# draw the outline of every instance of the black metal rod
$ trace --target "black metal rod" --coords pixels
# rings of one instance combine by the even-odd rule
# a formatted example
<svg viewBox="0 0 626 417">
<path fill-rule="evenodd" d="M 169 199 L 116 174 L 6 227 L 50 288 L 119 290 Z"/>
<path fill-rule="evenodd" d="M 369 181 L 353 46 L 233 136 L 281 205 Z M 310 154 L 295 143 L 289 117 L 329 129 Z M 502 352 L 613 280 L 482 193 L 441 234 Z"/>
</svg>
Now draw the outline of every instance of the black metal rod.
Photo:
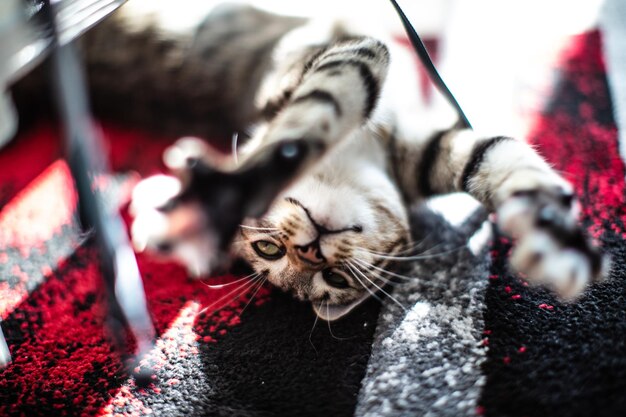
<svg viewBox="0 0 626 417">
<path fill-rule="evenodd" d="M 114 337 L 120 346 L 123 342 L 125 328 L 131 333 L 137 344 L 136 356 L 140 357 L 146 354 L 153 346 L 155 331 L 147 307 L 143 285 L 134 253 L 129 242 L 125 226 L 116 208 L 107 206 L 98 189 L 93 186 L 95 178 L 107 174 L 107 166 L 97 129 L 95 129 L 89 108 L 85 78 L 81 61 L 72 42 L 60 45 L 55 35 L 55 43 L 51 52 L 53 71 L 53 82 L 65 133 L 66 156 L 77 190 L 81 223 L 83 228 L 94 230 L 101 260 L 101 268 L 106 287 L 109 304 L 109 322 Z M 150 382 L 150 370 L 143 370 L 138 374 L 132 372 L 140 383 Z M 54 10 L 50 8 L 50 20 L 54 29 L 55 21 Z"/>
<path fill-rule="evenodd" d="M 429 76 L 436 87 L 444 96 L 454 108 L 457 112 L 463 126 L 470 129 L 472 128 L 471 124 L 465 114 L 460 105 L 438 72 L 424 44 L 400 6 L 395 0 L 390 0 L 391 3 L 401 20 L 405 30 L 417 54 L 425 68 Z"/>
</svg>

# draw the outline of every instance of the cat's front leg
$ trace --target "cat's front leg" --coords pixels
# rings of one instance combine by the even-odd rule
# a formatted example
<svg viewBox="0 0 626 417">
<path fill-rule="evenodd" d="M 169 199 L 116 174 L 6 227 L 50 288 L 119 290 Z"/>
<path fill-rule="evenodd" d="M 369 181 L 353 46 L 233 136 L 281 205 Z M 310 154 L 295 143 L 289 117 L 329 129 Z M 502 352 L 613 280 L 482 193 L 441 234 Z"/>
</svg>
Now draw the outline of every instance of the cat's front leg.
<svg viewBox="0 0 626 417">
<path fill-rule="evenodd" d="M 371 117 L 377 106 L 381 89 L 385 80 L 389 63 L 389 51 L 383 43 L 375 39 L 364 37 L 354 40 L 341 42 L 322 48 L 303 64 L 296 83 L 276 93 L 282 100 L 269 99 L 267 106 L 271 109 L 271 115 L 251 139 L 251 146 L 246 147 L 246 153 L 253 153 L 269 144 L 287 140 L 318 140 L 328 148 L 345 138 L 352 132 L 365 124 Z"/>
<path fill-rule="evenodd" d="M 564 300 L 578 296 L 590 283 L 602 280 L 605 267 L 605 262 L 598 248 L 593 245 L 578 221 L 578 205 L 571 185 L 559 175 L 526 143 L 507 137 L 487 137 L 468 130 L 451 130 L 434 137 L 424 146 L 431 159 L 422 159 L 420 171 L 428 177 L 419 179 L 422 194 L 456 191 L 466 191 L 476 198 L 496 214 L 497 224 L 502 231 L 515 239 L 516 244 L 510 259 L 512 266 L 527 275 L 529 281 L 552 287 Z"/>
</svg>

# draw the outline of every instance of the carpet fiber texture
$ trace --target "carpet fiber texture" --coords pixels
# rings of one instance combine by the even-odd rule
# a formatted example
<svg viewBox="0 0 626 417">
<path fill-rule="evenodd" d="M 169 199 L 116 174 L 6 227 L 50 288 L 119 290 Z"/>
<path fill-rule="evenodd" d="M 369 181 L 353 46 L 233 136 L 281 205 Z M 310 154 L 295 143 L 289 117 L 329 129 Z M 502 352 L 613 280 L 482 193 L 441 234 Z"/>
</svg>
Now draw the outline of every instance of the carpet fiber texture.
<svg viewBox="0 0 626 417">
<path fill-rule="evenodd" d="M 626 215 L 624 172 L 607 84 L 600 32 L 591 32 L 573 38 L 559 65 L 559 80 L 547 108 L 537 116 L 530 141 L 575 186 L 583 207 L 583 224 L 613 258 L 609 280 L 590 289 L 576 304 L 561 304 L 544 289 L 529 287 L 523 278 L 508 270 L 506 259 L 512 243 L 496 233 L 480 209 L 458 226 L 426 208 L 416 208 L 412 215 L 415 236 L 437 256 L 416 261 L 405 273 L 416 278 L 390 290 L 402 307 L 387 298 L 368 301 L 344 319 L 331 325 L 316 320 L 311 308 L 269 287 L 251 287 L 238 299 L 231 293 L 238 285 L 216 289 L 188 278 L 181 267 L 138 256 L 148 300 L 158 335 L 155 348 L 141 365 L 155 370 L 155 380 L 145 388 L 139 388 L 125 370 L 128 353 L 112 347 L 105 326 L 103 287 L 93 240 L 77 231 L 75 198 L 67 166 L 60 159 L 59 132 L 48 122 L 29 128 L 0 153 L 0 319 L 14 361 L 0 373 L 0 416 L 354 416 L 533 416 L 623 416 L 626 409 Z M 102 186 L 125 211 L 130 188 L 136 178 L 160 171 L 160 155 L 168 141 L 106 124 L 103 129 L 116 177 Z M 212 277 L 213 284 L 235 281 L 236 276 Z"/>
</svg>

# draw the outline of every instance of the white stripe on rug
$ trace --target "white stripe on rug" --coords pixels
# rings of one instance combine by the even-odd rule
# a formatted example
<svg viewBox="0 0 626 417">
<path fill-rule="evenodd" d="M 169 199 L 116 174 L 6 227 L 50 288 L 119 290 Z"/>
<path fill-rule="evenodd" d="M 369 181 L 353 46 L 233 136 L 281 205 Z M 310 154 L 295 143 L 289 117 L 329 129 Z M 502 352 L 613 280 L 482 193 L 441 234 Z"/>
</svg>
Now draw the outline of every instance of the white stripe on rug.
<svg viewBox="0 0 626 417">
<path fill-rule="evenodd" d="M 615 120 L 618 128 L 619 148 L 622 159 L 626 160 L 626 1 L 622 0 L 606 0 L 600 15 L 600 25 L 602 32 L 604 54 L 607 67 L 608 80 Z"/>
<path fill-rule="evenodd" d="M 414 281 L 395 288 L 392 294 L 406 308 L 407 312 L 390 300 L 385 300 L 379 319 L 366 376 L 363 381 L 355 416 L 476 416 L 477 403 L 485 380 L 480 367 L 486 356 L 486 349 L 482 344 L 484 296 L 488 281 L 488 265 L 485 252 L 476 257 L 467 246 L 468 236 L 452 226 L 436 214 L 425 209 L 412 213 L 413 227 L 420 236 L 428 236 L 421 249 L 434 257 L 420 260 L 405 274 L 415 277 Z"/>
</svg>

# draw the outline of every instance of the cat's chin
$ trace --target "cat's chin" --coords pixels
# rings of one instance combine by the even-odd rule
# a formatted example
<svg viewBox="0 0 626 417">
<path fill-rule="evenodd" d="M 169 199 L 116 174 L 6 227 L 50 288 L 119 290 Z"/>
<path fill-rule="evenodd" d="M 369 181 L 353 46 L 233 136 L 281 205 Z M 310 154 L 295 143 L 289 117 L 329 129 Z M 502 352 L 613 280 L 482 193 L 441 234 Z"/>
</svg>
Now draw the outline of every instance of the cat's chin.
<svg viewBox="0 0 626 417">
<path fill-rule="evenodd" d="M 344 305 L 329 305 L 325 303 L 319 304 L 312 303 L 312 305 L 315 312 L 320 319 L 327 321 L 334 321 L 339 319 L 346 315 L 355 308 L 367 299 L 368 299 L 371 294 L 367 293 L 362 296 L 356 300 L 351 303 Z"/>
</svg>

